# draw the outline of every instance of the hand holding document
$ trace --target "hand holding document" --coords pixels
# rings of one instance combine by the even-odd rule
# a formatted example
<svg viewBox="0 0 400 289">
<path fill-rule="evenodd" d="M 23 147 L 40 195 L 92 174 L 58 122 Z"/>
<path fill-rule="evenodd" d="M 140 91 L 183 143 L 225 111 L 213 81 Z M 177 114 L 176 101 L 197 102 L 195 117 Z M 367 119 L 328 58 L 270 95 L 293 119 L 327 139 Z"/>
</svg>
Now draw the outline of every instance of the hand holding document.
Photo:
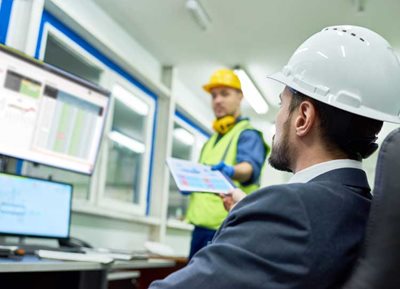
<svg viewBox="0 0 400 289">
<path fill-rule="evenodd" d="M 218 170 L 214 171 L 208 166 L 193 162 L 173 158 L 169 158 L 167 161 L 168 166 L 179 190 L 189 192 L 203 192 L 223 194 L 234 189 L 234 185 Z"/>
<path fill-rule="evenodd" d="M 224 207 L 227 211 L 231 211 L 236 205 L 238 203 L 244 198 L 246 197 L 246 193 L 245 193 L 239 189 L 236 189 L 229 191 L 224 194 L 220 194 L 220 196 L 223 202 Z"/>
</svg>

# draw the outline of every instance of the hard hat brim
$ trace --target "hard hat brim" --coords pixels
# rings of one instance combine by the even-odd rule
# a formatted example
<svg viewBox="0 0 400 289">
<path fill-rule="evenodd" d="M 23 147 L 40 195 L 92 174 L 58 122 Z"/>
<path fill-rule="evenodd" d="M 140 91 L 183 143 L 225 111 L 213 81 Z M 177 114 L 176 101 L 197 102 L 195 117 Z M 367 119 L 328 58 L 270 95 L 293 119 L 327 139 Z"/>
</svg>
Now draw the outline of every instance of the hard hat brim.
<svg viewBox="0 0 400 289">
<path fill-rule="evenodd" d="M 241 91 L 241 87 L 237 87 L 232 85 L 228 85 L 225 83 L 209 83 L 211 84 L 206 84 L 202 86 L 205 91 L 209 93 L 211 93 L 211 90 L 216 87 L 227 87 L 239 90 L 240 91 Z"/>
<path fill-rule="evenodd" d="M 362 116 L 380 121 L 383 121 L 393 123 L 400 124 L 400 116 L 395 116 L 385 113 L 380 112 L 380 111 L 363 106 L 359 108 L 355 108 L 344 105 L 336 102 L 330 101 L 325 101 L 318 98 L 315 94 L 310 91 L 306 91 L 295 83 L 287 80 L 287 79 L 282 72 L 277 72 L 273 74 L 266 77 L 269 79 L 271 79 L 300 92 L 309 97 L 340 109 Z"/>
<path fill-rule="evenodd" d="M 285 80 L 284 82 L 285 77 L 283 76 L 282 72 L 278 71 L 280 72 L 273 73 L 272 75 L 269 75 L 268 74 L 267 79 L 270 79 L 278 82 L 282 84 L 286 85 Z"/>
</svg>

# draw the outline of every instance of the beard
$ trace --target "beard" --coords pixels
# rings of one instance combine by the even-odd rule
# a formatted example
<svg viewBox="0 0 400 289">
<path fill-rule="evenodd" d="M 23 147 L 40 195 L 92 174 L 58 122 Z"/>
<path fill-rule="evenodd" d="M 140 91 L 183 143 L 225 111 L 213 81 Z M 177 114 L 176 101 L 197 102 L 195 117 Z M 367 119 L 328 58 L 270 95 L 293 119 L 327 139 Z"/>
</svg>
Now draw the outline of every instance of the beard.
<svg viewBox="0 0 400 289">
<path fill-rule="evenodd" d="M 292 172 L 292 169 L 290 169 L 291 165 L 290 153 L 289 142 L 289 123 L 288 121 L 284 123 L 284 132 L 281 140 L 278 144 L 274 142 L 275 136 L 273 138 L 271 154 L 269 158 L 268 159 L 269 164 L 274 168 L 281 171 Z"/>
</svg>

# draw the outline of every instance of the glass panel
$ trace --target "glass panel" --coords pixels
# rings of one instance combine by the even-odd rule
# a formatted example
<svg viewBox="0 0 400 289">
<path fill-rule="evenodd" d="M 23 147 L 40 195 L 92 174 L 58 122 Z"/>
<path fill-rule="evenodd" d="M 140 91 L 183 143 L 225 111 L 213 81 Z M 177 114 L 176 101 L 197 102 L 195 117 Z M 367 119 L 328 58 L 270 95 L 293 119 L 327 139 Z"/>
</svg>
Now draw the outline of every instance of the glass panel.
<svg viewBox="0 0 400 289">
<path fill-rule="evenodd" d="M 172 146 L 172 157 L 187 160 L 191 160 L 193 151 L 193 145 L 195 136 L 187 130 L 178 124 L 176 122 L 174 125 L 174 134 Z M 178 189 L 171 175 L 170 180 L 169 192 L 168 213 L 168 218 L 180 220 L 183 220 L 187 210 L 188 204 L 188 197 L 181 194 Z"/>
<path fill-rule="evenodd" d="M 92 82 L 99 84 L 101 75 L 103 71 L 86 60 L 81 56 L 66 45 L 60 40 L 55 36 L 50 33 L 48 33 L 44 61 L 65 70 L 69 72 Z"/>
<path fill-rule="evenodd" d="M 106 183 L 105 196 L 120 201 L 127 202 L 131 202 L 135 204 L 139 204 L 140 198 L 140 179 L 142 163 L 142 154 L 136 153 L 129 149 L 113 141 L 109 141 L 110 144 L 108 152 L 108 160 Z"/>
<path fill-rule="evenodd" d="M 128 203 L 140 204 L 140 196 L 142 193 L 140 184 L 141 176 L 144 175 L 143 168 L 146 137 L 147 119 L 147 115 L 143 115 L 134 110 L 131 103 L 127 102 L 126 98 L 131 100 L 137 98 L 129 92 L 120 89 L 114 91 L 115 96 L 112 127 L 109 136 L 108 158 L 105 197 Z M 117 97 L 121 97 L 125 102 L 120 101 Z M 118 92 L 124 94 L 123 99 Z"/>
<path fill-rule="evenodd" d="M 145 117 L 132 110 L 127 107 L 124 103 L 117 99 L 115 99 L 114 108 L 114 115 L 113 119 L 112 130 L 117 131 L 129 137 L 141 142 L 145 142 L 145 125 L 146 121 Z"/>
</svg>

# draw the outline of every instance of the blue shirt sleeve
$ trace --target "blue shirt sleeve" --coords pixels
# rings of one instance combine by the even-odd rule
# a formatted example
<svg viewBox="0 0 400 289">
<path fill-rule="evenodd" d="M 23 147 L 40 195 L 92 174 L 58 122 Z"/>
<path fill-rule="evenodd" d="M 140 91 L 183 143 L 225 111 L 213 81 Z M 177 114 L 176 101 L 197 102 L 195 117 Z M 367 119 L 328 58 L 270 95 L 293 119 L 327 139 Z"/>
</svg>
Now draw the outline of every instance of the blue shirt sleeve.
<svg viewBox="0 0 400 289">
<path fill-rule="evenodd" d="M 244 186 L 259 182 L 261 171 L 263 165 L 266 157 L 266 149 L 263 142 L 262 137 L 257 131 L 253 130 L 245 130 L 240 134 L 238 142 L 236 161 L 237 163 L 246 162 L 250 163 L 253 169 L 252 175 L 250 179 L 244 183 L 241 184 Z"/>
</svg>

